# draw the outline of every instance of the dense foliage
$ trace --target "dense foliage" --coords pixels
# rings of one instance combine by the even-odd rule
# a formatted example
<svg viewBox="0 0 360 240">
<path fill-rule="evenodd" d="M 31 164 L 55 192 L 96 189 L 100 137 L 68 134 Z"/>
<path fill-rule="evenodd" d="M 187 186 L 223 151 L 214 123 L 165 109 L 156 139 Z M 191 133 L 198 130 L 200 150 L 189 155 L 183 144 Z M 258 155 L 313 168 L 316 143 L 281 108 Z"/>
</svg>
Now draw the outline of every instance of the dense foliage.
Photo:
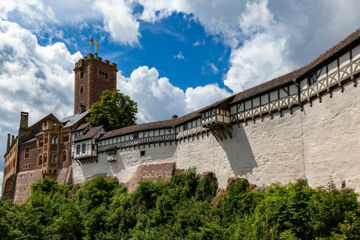
<svg viewBox="0 0 360 240">
<path fill-rule="evenodd" d="M 105 90 L 100 98 L 100 102 L 97 102 L 92 105 L 90 109 L 90 116 L 87 121 L 91 122 L 93 126 L 98 126 L 102 125 L 107 130 L 117 129 L 129 126 L 134 125 L 136 120 L 136 115 L 138 111 L 137 107 L 137 103 L 128 96 L 115 89 L 114 91 Z"/>
<path fill-rule="evenodd" d="M 356 195 L 348 191 L 337 191 L 331 184 L 325 189 L 310 189 L 304 180 L 284 186 L 275 184 L 262 191 L 252 191 L 247 180 L 241 179 L 235 180 L 224 194 L 214 200 L 218 183 L 208 175 L 200 178 L 193 169 L 176 175 L 168 182 L 161 181 L 154 183 L 149 181 L 141 182 L 135 191 L 129 194 L 124 186 L 120 184 L 114 179 L 105 178 L 100 176 L 86 183 L 83 188 L 58 185 L 54 180 L 46 179 L 33 184 L 30 199 L 23 205 L 16 205 L 8 201 L 0 201 L 0 239 L 101 239 L 105 240 L 116 239 L 157 239 L 280 239 L 360 239 L 360 213 Z"/>
</svg>

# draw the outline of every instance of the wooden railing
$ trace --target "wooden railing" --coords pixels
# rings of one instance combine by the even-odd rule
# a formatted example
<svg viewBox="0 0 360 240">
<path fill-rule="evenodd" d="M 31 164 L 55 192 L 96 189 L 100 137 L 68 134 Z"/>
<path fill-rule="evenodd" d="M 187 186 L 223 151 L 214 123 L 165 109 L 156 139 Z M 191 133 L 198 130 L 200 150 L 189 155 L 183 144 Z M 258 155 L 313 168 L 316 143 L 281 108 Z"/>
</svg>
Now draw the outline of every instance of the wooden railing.
<svg viewBox="0 0 360 240">
<path fill-rule="evenodd" d="M 342 87 L 344 81 L 348 81 L 350 79 L 354 81 L 354 85 L 356 85 L 356 81 L 353 76 L 356 75 L 360 72 L 360 58 L 353 61 L 351 61 L 347 64 L 341 67 L 338 66 L 336 71 L 332 72 L 321 77 L 314 83 L 310 85 L 306 88 L 300 92 L 300 98 L 295 94 L 281 98 L 277 100 L 258 106 L 248 110 L 240 111 L 239 110 L 242 103 L 239 103 L 236 108 L 236 113 L 231 114 L 231 121 L 233 122 L 246 121 L 265 114 L 271 114 L 274 112 L 278 112 L 287 109 L 292 109 L 293 106 L 302 104 L 308 102 L 315 97 L 320 97 L 322 93 L 327 92 L 331 92 L 333 88 Z"/>
</svg>

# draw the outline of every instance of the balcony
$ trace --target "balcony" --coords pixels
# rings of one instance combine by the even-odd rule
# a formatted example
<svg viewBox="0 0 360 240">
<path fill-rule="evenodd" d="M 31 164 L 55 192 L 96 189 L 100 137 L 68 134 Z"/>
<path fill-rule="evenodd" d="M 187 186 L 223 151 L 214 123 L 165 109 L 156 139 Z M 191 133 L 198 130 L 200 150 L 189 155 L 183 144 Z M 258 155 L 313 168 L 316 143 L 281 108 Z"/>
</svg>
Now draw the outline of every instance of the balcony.
<svg viewBox="0 0 360 240">
<path fill-rule="evenodd" d="M 95 150 L 90 150 L 92 151 L 88 151 L 77 153 L 79 154 L 73 153 L 73 158 L 76 162 L 80 164 L 84 164 L 88 163 L 97 162 L 97 151 Z"/>
<path fill-rule="evenodd" d="M 232 127 L 230 119 L 230 113 L 229 109 L 219 108 L 213 108 L 211 109 L 201 113 L 201 125 L 205 128 L 210 129 L 213 134 L 219 142 L 220 141 L 226 139 L 228 137 L 232 138 Z"/>
<path fill-rule="evenodd" d="M 201 116 L 201 122 L 202 126 L 207 127 L 211 126 L 212 125 L 219 125 L 230 124 L 230 111 L 226 109 L 213 108 L 215 109 L 212 109 L 202 113 Z"/>
</svg>

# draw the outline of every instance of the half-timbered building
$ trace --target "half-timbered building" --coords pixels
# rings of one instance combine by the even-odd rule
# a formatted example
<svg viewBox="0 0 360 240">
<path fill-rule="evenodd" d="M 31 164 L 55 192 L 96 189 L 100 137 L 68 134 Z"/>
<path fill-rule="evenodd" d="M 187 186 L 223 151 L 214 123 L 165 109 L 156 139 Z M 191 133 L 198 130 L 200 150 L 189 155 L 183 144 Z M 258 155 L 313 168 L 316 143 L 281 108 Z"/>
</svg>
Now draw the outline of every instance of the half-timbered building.
<svg viewBox="0 0 360 240">
<path fill-rule="evenodd" d="M 299 178 L 306 178 L 311 187 L 323 186 L 332 181 L 339 187 L 349 187 L 360 193 L 359 141 L 360 137 L 360 89 L 357 85 L 360 77 L 360 28 L 307 65 L 296 70 L 226 98 L 186 115 L 161 121 L 145 123 L 105 132 L 102 127 L 93 127 L 87 122 L 74 120 L 74 116 L 87 114 L 86 110 L 99 98 L 99 91 L 115 87 L 117 66 L 88 54 L 75 65 L 75 115 L 66 121 L 54 119 L 42 120 L 29 128 L 24 122 L 20 125 L 18 137 L 8 137 L 5 167 L 3 193 L 13 197 L 16 192 L 26 191 L 19 201 L 23 201 L 28 195 L 29 184 L 40 176 L 57 177 L 68 165 L 72 170 L 72 183 L 81 183 L 98 175 L 117 177 L 120 182 L 126 183 L 130 190 L 134 189 L 138 181 L 146 179 L 156 180 L 160 178 L 168 179 L 179 169 L 196 168 L 199 173 L 212 171 L 216 176 L 220 187 L 225 187 L 230 177 L 247 177 L 251 183 L 259 185 L 268 185 L 275 182 L 287 183 Z M 65 164 L 71 154 L 71 161 Z"/>
<path fill-rule="evenodd" d="M 253 183 L 266 185 L 275 182 L 285 183 L 298 178 L 307 178 L 312 186 L 326 185 L 331 179 L 339 186 L 346 185 L 360 191 L 360 180 L 358 176 L 360 169 L 356 150 L 360 136 L 360 126 L 356 123 L 360 122 L 360 91 L 357 86 L 360 70 L 360 29 L 352 34 L 306 66 L 217 102 L 207 107 L 181 117 L 163 121 L 141 124 L 104 133 L 97 141 L 97 161 L 81 165 L 73 164 L 74 182 L 81 182 L 98 174 L 117 176 L 121 182 L 133 182 L 137 168 L 145 165 L 174 163 L 177 168 L 196 167 L 199 172 L 211 171 L 215 173 L 219 181 L 219 186 L 224 188 L 229 177 L 237 176 L 246 177 Z"/>
</svg>

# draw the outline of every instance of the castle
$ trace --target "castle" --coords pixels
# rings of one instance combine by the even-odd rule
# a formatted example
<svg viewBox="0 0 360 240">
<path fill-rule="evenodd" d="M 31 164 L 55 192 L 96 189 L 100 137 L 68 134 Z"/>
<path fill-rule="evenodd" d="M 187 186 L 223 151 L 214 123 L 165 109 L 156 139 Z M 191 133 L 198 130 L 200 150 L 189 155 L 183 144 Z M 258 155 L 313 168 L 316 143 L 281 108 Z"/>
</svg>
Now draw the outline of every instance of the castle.
<svg viewBox="0 0 360 240">
<path fill-rule="evenodd" d="M 311 187 L 325 186 L 331 180 L 339 188 L 350 187 L 360 192 L 360 97 L 360 89 L 357 85 L 360 77 L 360 28 L 307 65 L 287 74 L 251 88 L 186 115 L 156 122 L 145 123 L 106 132 L 102 127 L 94 127 L 85 121 L 90 105 L 99 100 L 102 90 L 116 88 L 117 66 L 90 54 L 75 64 L 75 86 L 74 115 L 59 121 L 52 113 L 29 127 L 28 122 L 28 113 L 21 113 L 21 118 L 18 136 L 8 136 L 2 192 L 3 198 L 23 203 L 28 198 L 30 184 L 46 176 L 54 178 L 60 183 L 67 183 L 79 184 L 98 175 L 114 176 L 127 185 L 131 192 L 140 180 L 149 179 L 170 178 L 177 169 L 186 169 L 194 166 L 199 173 L 214 172 L 221 188 L 226 187 L 229 177 L 246 177 L 252 183 L 258 185 L 268 185 L 275 182 L 286 183 L 305 177 Z"/>
</svg>

